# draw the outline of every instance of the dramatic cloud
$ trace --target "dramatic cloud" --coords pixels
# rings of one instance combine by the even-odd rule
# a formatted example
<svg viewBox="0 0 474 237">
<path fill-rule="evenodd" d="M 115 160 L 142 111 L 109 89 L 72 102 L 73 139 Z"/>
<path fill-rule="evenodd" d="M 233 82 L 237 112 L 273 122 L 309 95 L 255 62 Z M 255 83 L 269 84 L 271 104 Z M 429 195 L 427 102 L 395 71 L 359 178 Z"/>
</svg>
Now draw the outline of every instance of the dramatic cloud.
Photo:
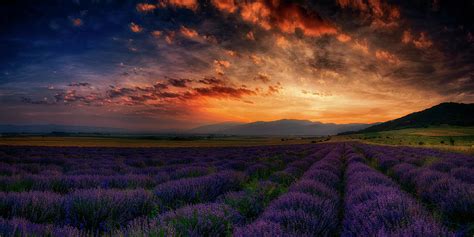
<svg viewBox="0 0 474 237">
<path fill-rule="evenodd" d="M 76 18 L 72 19 L 72 24 L 77 27 L 79 27 L 83 25 L 83 21 L 79 18 Z"/>
<path fill-rule="evenodd" d="M 199 35 L 197 31 L 186 27 L 185 26 L 181 26 L 180 31 L 182 35 L 188 38 L 195 38 L 199 37 Z"/>
<path fill-rule="evenodd" d="M 187 8 L 192 10 L 196 10 L 197 6 L 198 8 L 198 4 L 197 0 L 161 0 L 159 4 L 159 6 L 164 7 L 170 7 Z"/>
<path fill-rule="evenodd" d="M 278 36 L 276 39 L 276 45 L 282 48 L 286 48 L 290 46 L 289 41 L 283 36 Z"/>
<path fill-rule="evenodd" d="M 386 51 L 381 50 L 377 50 L 375 56 L 376 54 L 376 58 L 382 61 L 384 61 L 393 64 L 399 64 L 400 62 L 400 60 L 394 55 Z"/>
<path fill-rule="evenodd" d="M 410 31 L 408 30 L 407 30 L 403 32 L 402 41 L 405 44 L 413 44 L 416 48 L 421 49 L 425 49 L 430 47 L 434 44 L 433 43 L 430 39 L 429 41 L 427 34 L 424 32 L 420 32 L 419 36 L 418 38 L 414 37 Z"/>
<path fill-rule="evenodd" d="M 71 83 L 67 86 L 74 87 L 90 87 L 91 85 L 90 83 L 86 82 L 79 82 L 75 83 Z"/>
<path fill-rule="evenodd" d="M 285 33 L 294 33 L 298 30 L 302 31 L 303 34 L 309 36 L 319 36 L 327 34 L 335 34 L 338 30 L 328 22 L 324 20 L 315 12 L 310 12 L 299 5 L 291 3 L 287 4 L 279 1 L 270 1 L 258 0 L 260 1 L 249 2 L 245 2 L 240 6 L 241 10 L 240 14 L 243 20 L 261 26 L 264 30 L 277 29 Z"/>
<path fill-rule="evenodd" d="M 138 11 L 144 13 L 153 11 L 154 10 L 158 7 L 157 6 L 152 4 L 146 3 L 140 3 L 136 5 L 137 12 Z"/>
<path fill-rule="evenodd" d="M 154 36 L 156 38 L 160 38 L 163 34 L 163 32 L 161 31 L 156 30 L 156 31 L 151 32 L 152 36 Z"/>
<path fill-rule="evenodd" d="M 175 79 L 171 78 L 169 79 L 168 80 L 169 84 L 175 87 L 185 87 L 188 85 L 186 84 L 190 82 L 193 80 L 185 79 Z"/>
<path fill-rule="evenodd" d="M 224 83 L 225 82 L 221 80 L 214 77 L 205 77 L 205 78 L 198 80 L 198 82 L 203 84 L 210 85 L 223 85 Z"/>
<path fill-rule="evenodd" d="M 474 31 L 472 17 L 474 6 L 468 1 L 434 1 L 342 0 L 320 1 L 253 0 L 249 1 L 223 0 L 198 1 L 194 0 L 159 0 L 155 1 L 80 1 L 47 4 L 40 1 L 33 7 L 43 11 L 32 11 L 30 4 L 15 2 L 5 5 L 3 13 L 8 22 L 2 24 L 0 43 L 0 123 L 48 123 L 74 121 L 80 124 L 114 126 L 136 129 L 181 128 L 221 121 L 248 121 L 293 118 L 327 122 L 375 122 L 387 120 L 445 101 L 474 102 Z"/>
<path fill-rule="evenodd" d="M 131 23 L 130 24 L 130 30 L 135 33 L 138 33 L 142 31 L 144 29 L 141 26 L 133 22 Z"/>
<path fill-rule="evenodd" d="M 350 41 L 351 39 L 351 37 L 345 34 L 340 34 L 337 36 L 337 40 L 339 40 L 339 41 L 344 43 Z"/>
<path fill-rule="evenodd" d="M 211 86 L 213 87 L 199 88 L 195 88 L 195 91 L 198 95 L 205 96 L 220 98 L 241 98 L 244 96 L 252 95 L 256 95 L 256 92 L 243 87 L 241 88 L 237 88 L 222 86 Z"/>
<path fill-rule="evenodd" d="M 263 82 L 263 83 L 267 83 L 271 81 L 270 77 L 265 73 L 258 73 L 258 74 L 255 78 L 255 80 L 259 80 Z"/>
<path fill-rule="evenodd" d="M 237 7 L 234 1 L 235 0 L 211 0 L 212 4 L 218 9 L 225 12 L 232 13 L 236 11 L 237 9 Z"/>
</svg>

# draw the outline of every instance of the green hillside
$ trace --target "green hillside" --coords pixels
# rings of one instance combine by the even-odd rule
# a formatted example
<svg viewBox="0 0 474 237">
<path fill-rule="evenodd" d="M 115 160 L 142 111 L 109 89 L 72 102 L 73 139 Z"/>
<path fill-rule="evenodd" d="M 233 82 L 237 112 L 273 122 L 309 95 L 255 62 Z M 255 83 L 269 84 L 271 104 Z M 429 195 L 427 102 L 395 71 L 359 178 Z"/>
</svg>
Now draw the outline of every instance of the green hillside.
<svg viewBox="0 0 474 237">
<path fill-rule="evenodd" d="M 387 131 L 411 128 L 426 128 L 432 126 L 448 125 L 457 126 L 474 126 L 474 104 L 450 103 L 443 103 L 422 111 L 413 113 L 400 118 L 372 126 L 354 133 L 363 133 Z"/>
</svg>

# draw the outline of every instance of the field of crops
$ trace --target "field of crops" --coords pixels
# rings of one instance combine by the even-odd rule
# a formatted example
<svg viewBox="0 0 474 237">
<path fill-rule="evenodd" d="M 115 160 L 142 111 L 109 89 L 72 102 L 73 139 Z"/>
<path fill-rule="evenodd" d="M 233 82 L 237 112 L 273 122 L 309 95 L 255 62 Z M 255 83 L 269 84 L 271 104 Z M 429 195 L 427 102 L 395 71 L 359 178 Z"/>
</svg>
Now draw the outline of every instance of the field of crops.
<svg viewBox="0 0 474 237">
<path fill-rule="evenodd" d="M 300 145 L 214 148 L 84 148 L 62 147 L 0 147 L 0 236 L 243 236 L 443 236 L 472 236 L 474 232 L 474 156 L 418 148 L 378 146 L 355 143 L 325 143 Z"/>
</svg>

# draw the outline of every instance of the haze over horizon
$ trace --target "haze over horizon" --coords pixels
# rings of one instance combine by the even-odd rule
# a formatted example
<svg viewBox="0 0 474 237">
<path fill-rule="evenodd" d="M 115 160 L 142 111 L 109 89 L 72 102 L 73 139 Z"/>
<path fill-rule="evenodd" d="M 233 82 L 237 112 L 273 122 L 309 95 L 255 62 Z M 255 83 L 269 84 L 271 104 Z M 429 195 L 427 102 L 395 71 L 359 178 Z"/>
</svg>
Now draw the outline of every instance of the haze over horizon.
<svg viewBox="0 0 474 237">
<path fill-rule="evenodd" d="M 384 122 L 448 101 L 474 103 L 474 6 L 470 0 L 456 1 L 429 0 L 409 1 L 358 0 L 293 1 L 173 0 L 147 1 L 128 1 L 82 0 L 64 2 L 57 0 L 38 2 L 29 0 L 1 3 L 0 63 L 0 124 L 62 124 L 143 130 L 188 129 L 202 125 L 231 121 L 238 122 L 271 121 L 283 119 L 297 119 L 339 124 Z"/>
</svg>

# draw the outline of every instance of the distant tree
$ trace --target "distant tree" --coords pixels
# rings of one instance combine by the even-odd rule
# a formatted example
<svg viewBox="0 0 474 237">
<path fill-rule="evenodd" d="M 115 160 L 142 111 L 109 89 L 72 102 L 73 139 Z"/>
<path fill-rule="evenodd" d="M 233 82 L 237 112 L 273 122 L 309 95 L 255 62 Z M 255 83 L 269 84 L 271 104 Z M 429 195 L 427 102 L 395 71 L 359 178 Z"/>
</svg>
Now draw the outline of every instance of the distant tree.
<svg viewBox="0 0 474 237">
<path fill-rule="evenodd" d="M 455 141 L 451 136 L 449 139 L 450 144 L 454 146 L 455 145 Z"/>
</svg>

